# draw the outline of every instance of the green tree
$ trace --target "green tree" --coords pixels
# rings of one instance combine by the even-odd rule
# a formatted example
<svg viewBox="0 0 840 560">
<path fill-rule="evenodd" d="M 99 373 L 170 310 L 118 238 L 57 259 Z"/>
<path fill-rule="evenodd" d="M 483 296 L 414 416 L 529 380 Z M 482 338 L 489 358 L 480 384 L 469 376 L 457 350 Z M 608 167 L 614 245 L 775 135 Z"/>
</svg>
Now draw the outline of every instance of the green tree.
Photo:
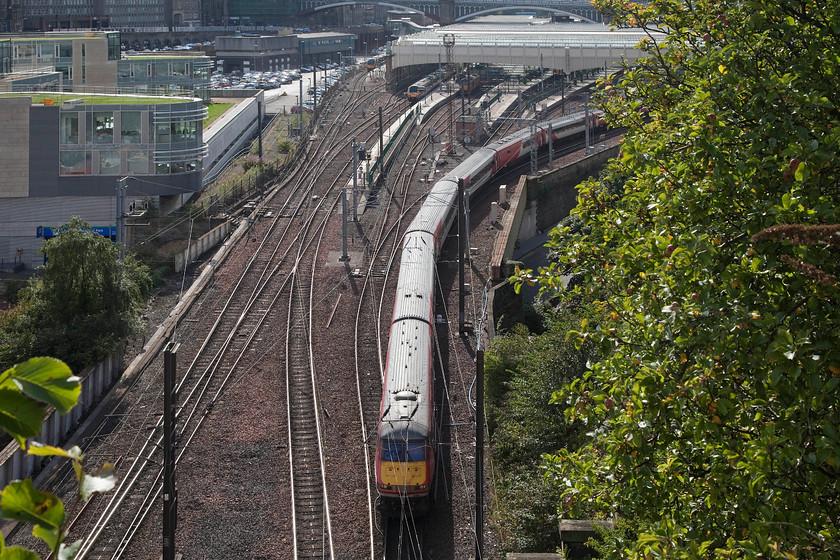
<svg viewBox="0 0 840 560">
<path fill-rule="evenodd" d="M 97 362 L 116 350 L 125 338 L 137 333 L 141 327 L 140 314 L 150 283 L 149 270 L 129 256 L 122 262 L 119 258 L 119 247 L 106 238 L 94 232 L 90 226 L 77 216 L 59 230 L 59 234 L 44 243 L 46 262 L 42 274 L 33 279 L 21 304 L 21 309 L 6 319 L 0 349 L 0 363 L 11 364 L 33 355 L 51 355 L 63 360 L 76 370 Z"/>
<path fill-rule="evenodd" d="M 548 459 L 549 478 L 561 491 L 560 512 L 570 516 L 621 516 L 634 529 L 609 536 L 602 550 L 610 556 L 657 558 L 747 557 L 752 558 L 840 558 L 840 451 L 838 393 L 840 385 L 840 293 L 838 289 L 838 190 L 840 186 L 840 10 L 836 3 L 812 0 L 742 1 L 653 0 L 647 5 L 601 0 L 595 3 L 620 26 L 639 26 L 649 33 L 643 45 L 649 56 L 614 83 L 606 84 L 600 102 L 612 124 L 629 127 L 619 156 L 606 178 L 624 182 L 619 194 L 594 181 L 582 186 L 576 212 L 586 225 L 577 234 L 557 230 L 552 241 L 561 263 L 543 272 L 541 282 L 547 292 L 558 290 L 560 269 L 569 268 L 585 274 L 585 281 L 573 291 L 599 308 L 572 333 L 577 340 L 597 343 L 605 356 L 557 398 L 569 404 L 565 415 L 590 425 L 591 439 L 576 451 L 561 450 Z"/>
<path fill-rule="evenodd" d="M 80 391 L 80 381 L 63 362 L 50 358 L 34 358 L 6 370 L 0 376 L 0 428 L 14 438 L 22 449 L 26 449 L 26 441 L 40 433 L 47 405 L 64 415 L 77 404 Z M 36 490 L 30 479 L 10 483 L 0 494 L 0 517 L 33 525 L 33 535 L 45 541 L 51 550 L 50 558 L 72 559 L 82 542 L 65 545 L 67 517 L 63 503 L 53 493 Z M 84 456 L 78 446 L 66 451 L 60 448 L 43 445 L 31 440 L 28 450 L 29 454 L 41 456 L 57 456 L 72 460 L 79 487 L 79 497 L 86 502 L 95 492 L 106 492 L 114 486 L 113 466 L 107 464 L 96 474 L 86 474 L 83 469 Z M 7 547 L 0 536 L 0 560 L 34 560 L 39 557 L 32 551 L 19 547 Z"/>
<path fill-rule="evenodd" d="M 568 425 L 563 420 L 563 407 L 550 399 L 553 393 L 583 374 L 593 348 L 576 349 L 573 341 L 565 340 L 570 324 L 550 315 L 546 317 L 546 330 L 540 337 L 529 333 L 524 326 L 518 326 L 510 333 L 494 340 L 486 356 L 485 369 L 485 391 L 493 466 L 494 524 L 498 528 L 502 550 L 514 552 L 540 552 L 559 546 L 556 507 L 559 491 L 544 483 L 540 460 L 543 453 L 567 447 L 574 449 L 581 438 L 582 424 Z"/>
</svg>

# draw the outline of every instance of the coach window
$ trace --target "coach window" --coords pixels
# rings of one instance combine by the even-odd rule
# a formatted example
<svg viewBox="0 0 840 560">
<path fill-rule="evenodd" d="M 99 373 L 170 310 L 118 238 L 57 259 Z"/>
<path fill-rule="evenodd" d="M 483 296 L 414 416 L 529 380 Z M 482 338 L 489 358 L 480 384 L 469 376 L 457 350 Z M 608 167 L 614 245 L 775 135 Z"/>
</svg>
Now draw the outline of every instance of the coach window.
<svg viewBox="0 0 840 560">
<path fill-rule="evenodd" d="M 114 144 L 114 117 L 113 112 L 94 112 L 93 117 L 94 143 L 99 144 Z"/>
</svg>

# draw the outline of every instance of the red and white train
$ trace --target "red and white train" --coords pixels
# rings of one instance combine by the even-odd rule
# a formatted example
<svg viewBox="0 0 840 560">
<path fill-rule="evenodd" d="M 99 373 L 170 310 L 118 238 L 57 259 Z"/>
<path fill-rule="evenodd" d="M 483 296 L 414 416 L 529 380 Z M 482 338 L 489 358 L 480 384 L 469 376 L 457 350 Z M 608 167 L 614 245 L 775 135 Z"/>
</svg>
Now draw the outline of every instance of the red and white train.
<svg viewBox="0 0 840 560">
<path fill-rule="evenodd" d="M 434 185 L 423 205 L 403 236 L 400 267 L 389 339 L 381 407 L 375 468 L 376 485 L 384 511 L 392 510 L 409 501 L 419 509 L 423 508 L 431 490 L 435 465 L 434 379 L 436 264 L 441 249 L 456 214 L 459 177 L 464 180 L 465 190 L 472 193 L 485 184 L 490 177 L 506 165 L 529 155 L 531 151 L 547 144 L 549 132 L 549 121 L 537 125 L 536 134 L 532 135 L 530 127 L 478 150 Z M 579 113 L 550 121 L 554 141 L 583 133 L 585 128 L 585 114 Z M 590 114 L 590 128 L 602 124 L 600 114 Z"/>
</svg>

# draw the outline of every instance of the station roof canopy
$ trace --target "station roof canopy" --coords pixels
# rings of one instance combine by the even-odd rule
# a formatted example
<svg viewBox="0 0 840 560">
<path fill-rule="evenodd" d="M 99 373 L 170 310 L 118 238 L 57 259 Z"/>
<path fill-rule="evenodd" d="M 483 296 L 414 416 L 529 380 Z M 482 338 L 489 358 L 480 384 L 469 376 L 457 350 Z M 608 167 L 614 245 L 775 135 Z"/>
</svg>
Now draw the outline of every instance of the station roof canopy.
<svg viewBox="0 0 840 560">
<path fill-rule="evenodd" d="M 447 62 L 447 50 L 444 44 L 444 37 L 453 42 L 451 59 L 455 63 L 485 63 L 509 66 L 524 66 L 562 69 L 568 72 L 616 64 L 622 60 L 635 60 L 643 54 L 634 47 L 646 36 L 644 31 L 636 29 L 626 30 L 613 29 L 600 23 L 553 23 L 548 20 L 522 16 L 490 16 L 469 22 L 440 27 L 401 37 L 392 44 L 392 67 L 396 67 Z"/>
</svg>

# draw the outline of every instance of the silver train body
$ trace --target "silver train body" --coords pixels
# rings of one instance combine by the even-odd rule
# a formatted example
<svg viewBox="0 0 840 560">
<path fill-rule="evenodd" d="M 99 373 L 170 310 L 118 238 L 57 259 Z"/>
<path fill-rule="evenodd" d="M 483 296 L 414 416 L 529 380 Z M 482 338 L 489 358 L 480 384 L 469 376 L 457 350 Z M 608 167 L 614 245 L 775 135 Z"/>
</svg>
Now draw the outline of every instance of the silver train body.
<svg viewBox="0 0 840 560">
<path fill-rule="evenodd" d="M 375 464 L 376 483 L 383 507 L 396 506 L 407 499 L 423 503 L 430 492 L 435 465 L 434 388 L 436 262 L 457 212 L 458 179 L 463 178 L 466 192 L 472 193 L 484 185 L 491 176 L 508 164 L 526 156 L 534 149 L 548 144 L 549 122 L 539 124 L 535 135 L 531 135 L 530 127 L 478 150 L 435 184 L 403 237 L 400 266 L 389 340 L 378 431 L 378 445 Z M 580 113 L 550 121 L 555 141 L 585 132 L 584 114 Z M 592 127 L 598 123 L 599 115 L 591 115 Z"/>
<path fill-rule="evenodd" d="M 440 82 L 440 71 L 436 71 L 428 76 L 414 83 L 408 87 L 406 94 L 409 99 L 413 102 L 418 100 L 434 89 Z"/>
</svg>

